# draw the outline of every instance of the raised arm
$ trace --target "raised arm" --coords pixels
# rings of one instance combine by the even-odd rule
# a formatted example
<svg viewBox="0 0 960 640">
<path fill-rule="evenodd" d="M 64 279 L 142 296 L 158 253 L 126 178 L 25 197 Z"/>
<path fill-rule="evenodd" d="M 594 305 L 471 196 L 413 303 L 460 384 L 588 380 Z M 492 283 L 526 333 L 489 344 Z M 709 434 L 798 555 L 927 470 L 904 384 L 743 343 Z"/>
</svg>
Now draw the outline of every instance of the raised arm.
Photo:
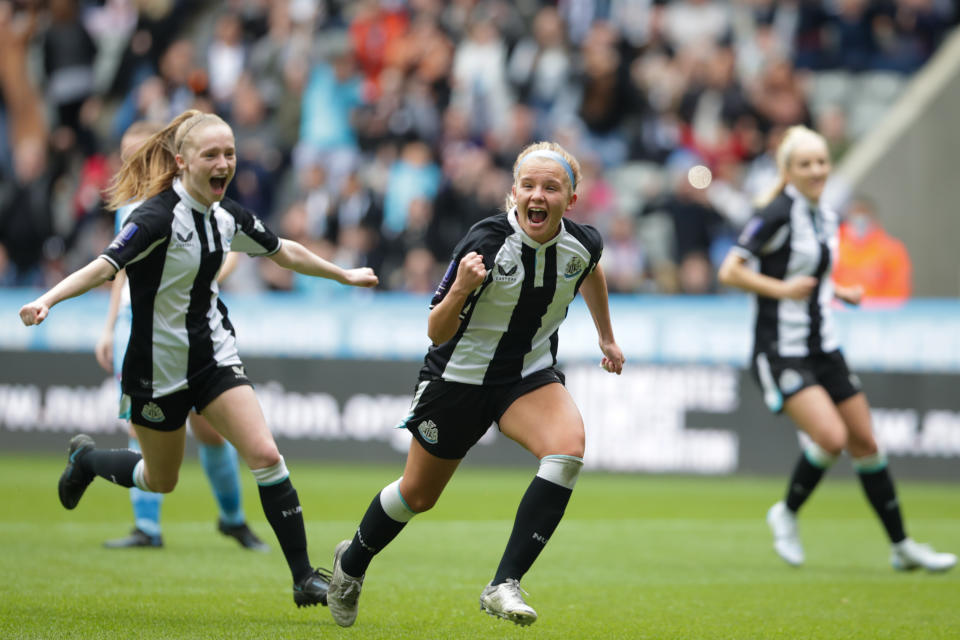
<svg viewBox="0 0 960 640">
<path fill-rule="evenodd" d="M 581 284 L 580 292 L 591 314 L 597 331 L 600 348 L 604 356 L 601 361 L 601 366 L 609 372 L 620 374 L 625 360 L 624 356 L 614 337 L 609 310 L 608 292 L 604 274 L 599 263 Z"/>
<path fill-rule="evenodd" d="M 718 271 L 718 278 L 721 283 L 769 298 L 782 299 L 787 298 L 801 300 L 809 298 L 817 285 L 817 279 L 812 276 L 795 276 L 785 280 L 778 279 L 755 271 L 746 264 L 746 258 L 732 250 L 725 258 Z"/>
<path fill-rule="evenodd" d="M 344 269 L 320 257 L 296 241 L 283 239 L 279 250 L 268 257 L 280 266 L 306 275 L 331 279 L 343 284 L 362 287 L 371 287 L 378 284 L 378 279 L 373 270 L 367 267 L 351 269 Z"/>
<path fill-rule="evenodd" d="M 481 255 L 471 251 L 464 256 L 458 265 L 455 279 L 444 297 L 431 311 L 428 318 L 428 336 L 434 344 L 439 345 L 452 338 L 455 334 L 460 324 L 459 315 L 470 294 L 485 281 L 487 272 Z"/>
<path fill-rule="evenodd" d="M 113 333 L 118 315 L 123 288 L 126 284 L 126 271 L 122 270 L 117 273 L 112 285 L 108 310 L 102 333 L 95 346 L 95 356 L 98 363 L 105 371 L 113 373 Z"/>
<path fill-rule="evenodd" d="M 69 275 L 51 289 L 32 302 L 25 305 L 21 308 L 19 313 L 24 325 L 29 326 L 41 323 L 48 316 L 50 308 L 62 301 L 82 294 L 106 281 L 116 273 L 115 267 L 106 260 L 98 257 L 84 267 Z"/>
</svg>

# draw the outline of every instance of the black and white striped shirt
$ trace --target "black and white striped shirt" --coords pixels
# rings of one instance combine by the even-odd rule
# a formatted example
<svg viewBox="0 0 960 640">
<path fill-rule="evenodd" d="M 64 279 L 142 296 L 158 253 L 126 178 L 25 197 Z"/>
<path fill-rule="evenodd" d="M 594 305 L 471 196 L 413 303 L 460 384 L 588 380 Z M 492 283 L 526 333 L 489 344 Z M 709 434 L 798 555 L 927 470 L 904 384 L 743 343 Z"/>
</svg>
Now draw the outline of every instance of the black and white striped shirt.
<svg viewBox="0 0 960 640">
<path fill-rule="evenodd" d="M 755 340 L 754 353 L 764 353 L 786 357 L 799 357 L 836 350 L 839 346 L 835 333 L 831 307 L 834 291 L 831 274 L 838 247 L 838 217 L 834 211 L 813 207 L 792 185 L 788 185 L 769 205 L 760 210 L 746 225 L 734 250 L 740 256 L 758 260 L 760 273 L 779 279 L 802 275 L 817 277 L 818 285 L 808 300 L 778 299 L 757 296 L 755 312 Z"/>
<path fill-rule="evenodd" d="M 468 298 L 460 315 L 461 323 L 454 337 L 442 344 L 432 346 L 426 356 L 420 379 L 437 379 L 472 384 L 508 384 L 556 364 L 559 326 L 566 317 L 567 309 L 585 278 L 592 272 L 601 256 L 603 240 L 594 228 L 563 219 L 559 234 L 543 245 L 530 238 L 521 228 L 514 210 L 484 219 L 474 225 L 454 250 L 453 259 L 432 300 L 431 308 L 443 299 L 455 279 L 460 260 L 472 250 L 481 255 L 488 273 L 486 279 Z"/>
<path fill-rule="evenodd" d="M 242 251 L 254 255 L 271 255 L 280 249 L 281 242 L 255 215 L 228 198 L 206 208 L 190 196 L 178 179 L 172 186 L 139 206 L 101 257 L 118 269 L 126 268 L 130 286 L 132 317 L 131 333 L 123 364 L 121 379 L 124 393 L 138 397 L 161 397 L 185 388 L 193 377 L 211 367 L 241 364 L 236 348 L 234 331 L 225 306 L 218 298 L 217 275 L 228 251 Z"/>
</svg>

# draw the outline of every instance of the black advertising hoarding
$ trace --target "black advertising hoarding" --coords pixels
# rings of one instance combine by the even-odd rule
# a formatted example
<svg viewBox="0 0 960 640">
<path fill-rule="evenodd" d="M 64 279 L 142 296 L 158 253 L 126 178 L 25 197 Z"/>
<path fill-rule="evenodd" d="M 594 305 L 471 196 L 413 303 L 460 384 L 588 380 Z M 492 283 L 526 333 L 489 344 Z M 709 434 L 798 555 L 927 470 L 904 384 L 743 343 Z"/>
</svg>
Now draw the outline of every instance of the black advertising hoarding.
<svg viewBox="0 0 960 640">
<path fill-rule="evenodd" d="M 595 364 L 577 363 L 565 367 L 568 387 L 581 409 L 587 428 L 586 467 L 596 470 L 707 474 L 753 473 L 782 475 L 798 454 L 798 438 L 787 418 L 770 415 L 748 373 L 728 365 L 630 365 L 619 378 L 605 373 Z M 401 461 L 410 438 L 404 430 L 392 428 L 407 414 L 420 364 L 413 360 L 343 360 L 249 357 L 244 360 L 270 424 L 286 456 L 344 460 Z M 82 430 L 116 446 L 126 443 L 125 429 L 116 419 L 116 383 L 99 369 L 90 353 L 58 353 L 50 351 L 0 351 L 0 448 L 4 451 L 63 451 L 68 435 Z M 875 430 L 899 477 L 960 480 L 960 373 L 859 373 L 874 411 Z M 530 455 L 492 429 L 468 457 L 473 464 L 530 464 Z"/>
</svg>

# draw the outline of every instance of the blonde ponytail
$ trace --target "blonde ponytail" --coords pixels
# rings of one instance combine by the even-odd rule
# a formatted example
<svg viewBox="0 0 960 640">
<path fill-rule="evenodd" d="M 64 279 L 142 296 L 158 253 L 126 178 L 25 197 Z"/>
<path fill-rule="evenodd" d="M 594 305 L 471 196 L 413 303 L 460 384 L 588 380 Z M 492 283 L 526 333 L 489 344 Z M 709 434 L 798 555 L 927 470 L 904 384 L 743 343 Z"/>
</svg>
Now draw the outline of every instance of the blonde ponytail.
<svg viewBox="0 0 960 640">
<path fill-rule="evenodd" d="M 175 158 L 181 153 L 187 136 L 196 125 L 202 122 L 211 122 L 226 123 L 218 116 L 196 110 L 187 110 L 176 117 L 167 125 L 149 137 L 124 163 L 112 180 L 105 192 L 108 209 L 115 210 L 128 203 L 148 199 L 170 187 L 179 171 Z"/>
<path fill-rule="evenodd" d="M 825 140 L 821 134 L 803 125 L 795 125 L 787 129 L 777 149 L 775 158 L 778 172 L 778 179 L 775 186 L 758 198 L 754 203 L 756 207 L 761 208 L 767 206 L 781 193 L 788 183 L 787 172 L 794 150 L 802 141 L 815 140 L 827 146 Z"/>
</svg>

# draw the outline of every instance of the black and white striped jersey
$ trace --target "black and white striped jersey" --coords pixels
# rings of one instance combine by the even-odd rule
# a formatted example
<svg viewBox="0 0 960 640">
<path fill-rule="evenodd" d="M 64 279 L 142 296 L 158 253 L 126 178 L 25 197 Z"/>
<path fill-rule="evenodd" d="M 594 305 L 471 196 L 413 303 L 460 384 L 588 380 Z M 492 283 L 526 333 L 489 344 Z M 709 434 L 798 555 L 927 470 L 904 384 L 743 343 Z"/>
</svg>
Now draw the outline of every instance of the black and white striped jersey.
<svg viewBox="0 0 960 640">
<path fill-rule="evenodd" d="M 121 380 L 124 393 L 138 397 L 161 397 L 185 388 L 194 376 L 210 367 L 240 364 L 235 342 L 235 335 L 224 304 L 218 299 L 217 275 L 228 250 L 241 251 L 254 255 L 271 255 L 280 249 L 281 242 L 255 215 L 228 198 L 206 208 L 191 197 L 177 179 L 172 187 L 139 205 L 101 257 L 118 269 L 126 268 L 130 286 L 132 317 L 131 333 L 123 364 Z"/>
<path fill-rule="evenodd" d="M 431 308 L 443 299 L 455 279 L 459 262 L 467 253 L 474 251 L 482 256 L 487 270 L 487 278 L 468 298 L 460 314 L 460 325 L 453 338 L 428 350 L 420 379 L 437 379 L 470 384 L 508 384 L 556 364 L 559 326 L 566 317 L 567 309 L 583 281 L 594 269 L 602 253 L 602 239 L 594 228 L 563 219 L 559 235 L 540 245 L 521 229 L 514 209 L 482 220 L 473 226 L 455 249 L 452 261 L 432 300 Z"/>
<path fill-rule="evenodd" d="M 803 275 L 817 277 L 818 285 L 808 300 L 778 299 L 756 296 L 754 353 L 766 353 L 783 357 L 798 357 L 834 351 L 839 347 L 835 332 L 831 307 L 834 291 L 831 274 L 838 250 L 838 217 L 834 211 L 813 207 L 792 185 L 788 185 L 769 205 L 759 210 L 744 228 L 733 251 L 743 257 L 756 259 L 760 273 L 780 279 Z"/>
</svg>

